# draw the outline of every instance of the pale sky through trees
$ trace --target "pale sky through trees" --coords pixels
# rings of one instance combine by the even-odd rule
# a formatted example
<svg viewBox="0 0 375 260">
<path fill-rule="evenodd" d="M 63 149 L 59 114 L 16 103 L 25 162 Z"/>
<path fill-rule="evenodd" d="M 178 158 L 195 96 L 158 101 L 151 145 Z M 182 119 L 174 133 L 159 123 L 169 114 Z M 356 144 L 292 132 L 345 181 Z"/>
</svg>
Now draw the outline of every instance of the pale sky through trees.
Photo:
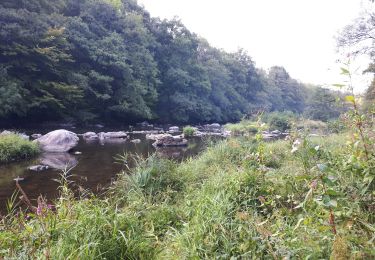
<svg viewBox="0 0 375 260">
<path fill-rule="evenodd" d="M 304 82 L 324 85 L 342 82 L 339 71 L 340 65 L 337 60 L 344 59 L 344 55 L 338 55 L 335 38 L 342 28 L 356 18 L 367 4 L 368 0 L 230 0 L 137 0 L 150 12 L 151 16 L 171 19 L 175 16 L 179 17 L 190 30 L 207 39 L 211 45 L 230 51 L 234 51 L 239 47 L 246 49 L 258 66 L 266 69 L 274 65 L 284 66 L 291 76 Z M 363 77 L 360 72 L 368 66 L 368 59 L 359 59 L 354 67 L 359 70 L 355 82 L 357 90 L 362 90 L 366 88 L 370 75 Z"/>
</svg>

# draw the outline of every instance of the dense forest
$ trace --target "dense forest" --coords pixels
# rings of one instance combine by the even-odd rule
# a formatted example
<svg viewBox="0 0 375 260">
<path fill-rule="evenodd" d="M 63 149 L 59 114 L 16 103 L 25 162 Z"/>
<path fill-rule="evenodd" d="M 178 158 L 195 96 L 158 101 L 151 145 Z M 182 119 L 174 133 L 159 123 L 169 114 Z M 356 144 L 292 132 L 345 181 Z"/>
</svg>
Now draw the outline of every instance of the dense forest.
<svg viewBox="0 0 375 260">
<path fill-rule="evenodd" d="M 19 122 L 25 119 L 29 122 L 56 121 L 66 120 L 83 123 L 103 122 L 132 122 L 144 120 L 152 120 L 160 122 L 225 122 L 239 120 L 244 116 L 259 110 L 270 111 L 290 111 L 304 114 L 315 119 L 326 120 L 338 116 L 340 108 L 336 104 L 337 93 L 318 87 L 309 88 L 291 77 L 284 68 L 275 66 L 267 72 L 257 69 L 251 57 L 242 48 L 233 54 L 213 47 L 205 40 L 188 30 L 178 19 L 166 20 L 151 18 L 149 13 L 134 0 L 53 0 L 1 0 L 0 8 L 0 122 Z"/>
</svg>

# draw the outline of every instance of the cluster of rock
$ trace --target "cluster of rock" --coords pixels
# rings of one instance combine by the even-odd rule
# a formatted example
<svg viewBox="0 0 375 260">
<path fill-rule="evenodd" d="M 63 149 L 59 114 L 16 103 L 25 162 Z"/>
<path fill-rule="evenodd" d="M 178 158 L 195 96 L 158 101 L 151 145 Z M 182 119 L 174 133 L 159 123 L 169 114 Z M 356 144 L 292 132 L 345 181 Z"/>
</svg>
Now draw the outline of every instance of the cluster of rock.
<svg viewBox="0 0 375 260">
<path fill-rule="evenodd" d="M 222 128 L 220 124 L 216 123 L 212 123 L 214 124 L 207 124 L 203 126 L 203 130 L 206 132 L 215 132 L 217 133 L 221 132 Z"/>
<path fill-rule="evenodd" d="M 98 133 L 92 132 L 87 132 L 82 135 L 83 139 L 87 141 L 103 140 L 114 139 L 126 139 L 128 138 L 128 134 L 127 133 L 122 131 L 117 131 L 119 132 L 102 132 Z"/>
<path fill-rule="evenodd" d="M 262 134 L 264 140 L 269 141 L 275 140 L 282 139 L 286 138 L 289 134 L 290 133 L 284 133 L 278 130 L 273 130 L 275 131 L 263 131 Z"/>
<path fill-rule="evenodd" d="M 28 167 L 29 171 L 44 171 L 50 169 L 66 170 L 79 164 L 77 160 L 70 152 L 78 145 L 80 135 L 85 142 L 97 141 L 101 144 L 115 142 L 123 142 L 128 140 L 135 144 L 141 143 L 140 139 L 129 140 L 130 134 L 145 134 L 147 140 L 153 140 L 153 146 L 158 148 L 161 152 L 163 150 L 165 154 L 169 154 L 169 150 L 179 149 L 188 145 L 188 140 L 183 136 L 181 127 L 175 126 L 171 126 L 166 129 L 154 127 L 153 125 L 145 122 L 136 125 L 146 130 L 133 131 L 127 132 L 122 131 L 114 132 L 89 132 L 79 135 L 73 132 L 63 129 L 56 130 L 43 135 L 37 133 L 30 136 L 23 134 L 7 131 L 0 132 L 0 135 L 17 134 L 23 138 L 28 140 L 33 139 L 39 146 L 42 153 L 39 159 L 40 164 Z M 209 136 L 220 136 L 225 137 L 230 136 L 230 132 L 226 131 L 219 124 L 215 123 L 196 127 L 194 135 L 198 137 Z M 76 156 L 82 152 L 73 151 Z M 102 125 L 96 125 L 97 128 L 102 128 Z M 133 130 L 132 126 L 129 130 Z M 175 155 L 178 152 L 174 151 Z"/>
<path fill-rule="evenodd" d="M 182 135 L 174 136 L 170 134 L 148 134 L 150 135 L 146 135 L 146 139 L 155 141 L 153 144 L 153 146 L 157 147 L 161 147 L 182 146 L 187 146 L 188 142 Z"/>
</svg>

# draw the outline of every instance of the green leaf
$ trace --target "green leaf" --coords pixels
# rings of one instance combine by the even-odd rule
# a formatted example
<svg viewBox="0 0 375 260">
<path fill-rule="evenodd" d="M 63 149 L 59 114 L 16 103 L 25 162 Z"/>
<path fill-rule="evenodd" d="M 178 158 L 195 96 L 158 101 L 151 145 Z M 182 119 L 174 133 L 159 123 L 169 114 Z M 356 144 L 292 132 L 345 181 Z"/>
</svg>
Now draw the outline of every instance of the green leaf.
<svg viewBox="0 0 375 260">
<path fill-rule="evenodd" d="M 336 182 L 335 178 L 331 177 L 327 177 L 326 176 L 322 177 L 322 179 L 323 183 L 327 185 L 328 186 L 334 186 L 335 184 L 335 180 Z"/>
<path fill-rule="evenodd" d="M 328 189 L 326 192 L 327 195 L 334 196 L 342 196 L 343 194 L 344 193 L 338 192 L 332 189 Z"/>
<path fill-rule="evenodd" d="M 327 195 L 324 195 L 323 200 L 323 204 L 328 207 L 337 207 L 337 201 L 333 199 L 329 198 L 331 197 Z"/>
</svg>

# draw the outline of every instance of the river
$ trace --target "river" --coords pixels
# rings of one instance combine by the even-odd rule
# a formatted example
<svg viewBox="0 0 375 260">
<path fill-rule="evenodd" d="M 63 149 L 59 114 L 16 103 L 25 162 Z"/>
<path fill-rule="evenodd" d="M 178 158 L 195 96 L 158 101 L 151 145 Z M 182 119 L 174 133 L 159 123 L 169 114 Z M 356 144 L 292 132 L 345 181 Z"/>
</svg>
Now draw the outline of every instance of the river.
<svg viewBox="0 0 375 260">
<path fill-rule="evenodd" d="M 145 134 L 130 134 L 130 139 L 119 142 L 109 142 L 101 143 L 97 141 L 91 142 L 86 142 L 81 138 L 78 145 L 74 150 L 77 154 L 73 152 L 68 154 L 43 154 L 33 159 L 2 165 L 0 165 L 0 213 L 6 214 L 6 204 L 16 189 L 14 178 L 21 177 L 23 180 L 19 182 L 22 187 L 31 201 L 35 203 L 36 198 L 40 195 L 44 196 L 50 200 L 55 199 L 58 195 L 58 188 L 59 184 L 56 180 L 60 179 L 62 170 L 50 169 L 39 172 L 30 171 L 28 167 L 39 164 L 47 160 L 50 164 L 54 164 L 58 167 L 62 168 L 66 165 L 75 165 L 70 172 L 71 175 L 70 180 L 74 181 L 74 187 L 80 186 L 86 189 L 89 189 L 95 193 L 101 193 L 115 179 L 117 174 L 124 170 L 123 164 L 116 162 L 116 156 L 126 153 L 135 155 L 148 156 L 156 152 L 158 156 L 180 160 L 197 154 L 205 148 L 205 142 L 200 138 L 190 138 L 187 147 L 177 147 L 159 148 L 155 149 L 152 145 L 153 141 L 145 139 Z M 28 135 L 39 131 L 34 130 L 25 130 Z M 129 141 L 135 139 L 140 139 L 141 143 L 133 143 Z M 71 129 L 77 133 L 82 133 L 86 131 Z M 38 133 L 44 134 L 49 131 L 45 130 Z"/>
</svg>

